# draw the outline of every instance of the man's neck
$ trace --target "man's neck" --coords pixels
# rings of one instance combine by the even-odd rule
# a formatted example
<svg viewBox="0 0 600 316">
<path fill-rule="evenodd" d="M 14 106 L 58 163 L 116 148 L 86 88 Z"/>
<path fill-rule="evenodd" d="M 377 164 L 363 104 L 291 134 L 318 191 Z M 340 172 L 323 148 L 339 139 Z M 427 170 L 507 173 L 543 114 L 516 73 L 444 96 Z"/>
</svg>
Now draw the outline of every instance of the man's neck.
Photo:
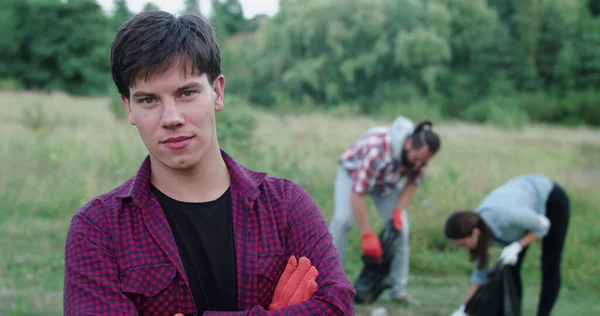
<svg viewBox="0 0 600 316">
<path fill-rule="evenodd" d="M 214 200 L 218 198 L 226 191 L 230 184 L 230 175 L 226 164 L 221 155 L 220 151 L 217 146 L 217 150 L 212 150 L 206 153 L 198 165 L 191 169 L 185 170 L 175 170 L 168 168 L 159 162 L 152 163 L 151 168 L 151 181 L 153 185 L 166 195 L 176 200 L 184 202 L 205 202 Z"/>
</svg>

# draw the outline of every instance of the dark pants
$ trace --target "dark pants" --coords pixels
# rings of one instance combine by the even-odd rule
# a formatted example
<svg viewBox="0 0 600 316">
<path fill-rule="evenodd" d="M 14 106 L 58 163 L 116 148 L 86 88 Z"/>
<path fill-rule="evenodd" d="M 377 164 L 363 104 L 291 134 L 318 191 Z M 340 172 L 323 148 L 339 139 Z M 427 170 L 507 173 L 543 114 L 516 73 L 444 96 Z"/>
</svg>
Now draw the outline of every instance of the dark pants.
<svg viewBox="0 0 600 316">
<path fill-rule="evenodd" d="M 554 183 L 554 187 L 550 194 L 546 204 L 546 215 L 550 222 L 550 228 L 548 233 L 542 240 L 542 283 L 539 303 L 538 308 L 538 316 L 545 316 L 549 315 L 557 299 L 561 285 L 561 262 L 565 239 L 568 228 L 570 213 L 570 203 L 567 195 L 560 185 Z M 522 301 L 522 286 L 520 270 L 527 248 L 524 248 L 519 255 L 519 259 L 513 269 L 516 269 L 515 278 L 518 294 Z"/>
</svg>

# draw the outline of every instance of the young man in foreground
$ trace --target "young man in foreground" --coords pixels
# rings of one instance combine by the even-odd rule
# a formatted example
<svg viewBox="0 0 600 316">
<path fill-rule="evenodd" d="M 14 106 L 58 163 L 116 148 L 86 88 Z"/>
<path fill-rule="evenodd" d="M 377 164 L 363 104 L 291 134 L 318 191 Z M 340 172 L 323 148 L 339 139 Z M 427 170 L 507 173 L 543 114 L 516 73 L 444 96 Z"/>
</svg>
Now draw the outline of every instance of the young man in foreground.
<svg viewBox="0 0 600 316">
<path fill-rule="evenodd" d="M 215 112 L 223 109 L 225 80 L 221 72 L 219 48 L 212 27 L 201 17 L 190 15 L 178 17 L 158 10 L 137 14 L 119 29 L 111 47 L 111 71 L 132 125 L 136 126 L 149 154 L 133 177 L 118 187 L 89 201 L 74 215 L 67 235 L 65 255 L 64 315 L 190 315 L 266 315 L 268 310 L 273 315 L 353 315 L 354 291 L 342 268 L 324 219 L 314 201 L 303 188 L 287 180 L 252 171 L 239 164 L 219 147 L 216 131 Z"/>
</svg>

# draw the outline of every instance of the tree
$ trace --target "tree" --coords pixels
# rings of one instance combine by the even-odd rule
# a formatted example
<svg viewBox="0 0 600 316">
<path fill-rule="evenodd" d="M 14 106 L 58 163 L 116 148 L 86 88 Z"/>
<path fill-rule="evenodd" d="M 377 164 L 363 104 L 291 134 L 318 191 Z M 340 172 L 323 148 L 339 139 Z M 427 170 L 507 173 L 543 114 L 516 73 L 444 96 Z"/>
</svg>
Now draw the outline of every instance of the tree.
<svg viewBox="0 0 600 316">
<path fill-rule="evenodd" d="M 115 10 L 111 18 L 111 24 L 113 33 L 124 23 L 134 15 L 129 9 L 127 5 L 126 0 L 114 0 L 114 6 Z"/>
<path fill-rule="evenodd" d="M 100 7 L 94 0 L 81 0 L 62 3 L 58 1 L 20 1 L 14 11 L 15 27 L 18 32 L 13 33 L 13 40 L 17 48 L 17 58 L 12 61 L 14 69 L 13 76 L 26 89 L 61 90 L 75 95 L 104 94 L 108 85 L 110 77 L 108 69 L 108 48 L 110 41 L 106 29 L 110 23 Z"/>
<path fill-rule="evenodd" d="M 214 27 L 218 39 L 223 40 L 227 37 L 242 31 L 245 29 L 246 21 L 244 17 L 243 10 L 239 0 L 211 0 L 212 8 L 212 12 L 211 23 Z"/>
<path fill-rule="evenodd" d="M 12 36 L 4 36 L 0 37 L 0 60 L 5 61 L 13 61 L 18 59 L 18 43 L 16 43 L 14 37 L 18 35 L 20 31 L 16 28 L 18 22 L 16 17 L 18 16 L 17 7 L 17 0 L 6 0 L 1 2 L 0 3 L 0 29 L 7 34 L 12 34 Z M 0 62 L 0 78 L 7 78 L 12 76 L 14 71 L 14 63 L 8 62 Z"/>
<path fill-rule="evenodd" d="M 144 11 L 160 10 L 160 8 L 155 4 L 151 2 L 147 2 L 144 7 L 143 10 Z"/>
<path fill-rule="evenodd" d="M 595 16 L 600 16 L 600 0 L 588 0 L 588 7 L 592 16 L 597 17 Z"/>
<path fill-rule="evenodd" d="M 180 13 L 185 14 L 196 14 L 200 15 L 201 13 L 200 7 L 199 0 L 184 0 L 184 8 L 182 12 Z"/>
</svg>

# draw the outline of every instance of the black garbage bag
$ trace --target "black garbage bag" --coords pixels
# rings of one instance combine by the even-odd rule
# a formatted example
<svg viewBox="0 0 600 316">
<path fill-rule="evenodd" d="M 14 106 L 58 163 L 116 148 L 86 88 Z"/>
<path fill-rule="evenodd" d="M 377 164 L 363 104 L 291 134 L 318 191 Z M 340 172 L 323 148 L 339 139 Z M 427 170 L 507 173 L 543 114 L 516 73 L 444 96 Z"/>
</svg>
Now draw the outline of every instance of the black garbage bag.
<svg viewBox="0 0 600 316">
<path fill-rule="evenodd" d="M 355 303 L 362 304 L 369 304 L 375 301 L 384 290 L 389 288 L 393 285 L 388 276 L 397 245 L 399 241 L 400 232 L 394 229 L 391 219 L 386 224 L 380 233 L 379 238 L 382 245 L 383 254 L 380 262 L 370 257 L 362 255 L 363 267 L 354 285 L 356 293 L 355 299 Z"/>
<path fill-rule="evenodd" d="M 471 316 L 521 316 L 521 301 L 517 291 L 516 278 L 515 274 L 520 272 L 510 266 L 502 265 L 499 260 L 488 274 L 485 281 L 477 290 L 467 303 L 464 311 Z"/>
</svg>

